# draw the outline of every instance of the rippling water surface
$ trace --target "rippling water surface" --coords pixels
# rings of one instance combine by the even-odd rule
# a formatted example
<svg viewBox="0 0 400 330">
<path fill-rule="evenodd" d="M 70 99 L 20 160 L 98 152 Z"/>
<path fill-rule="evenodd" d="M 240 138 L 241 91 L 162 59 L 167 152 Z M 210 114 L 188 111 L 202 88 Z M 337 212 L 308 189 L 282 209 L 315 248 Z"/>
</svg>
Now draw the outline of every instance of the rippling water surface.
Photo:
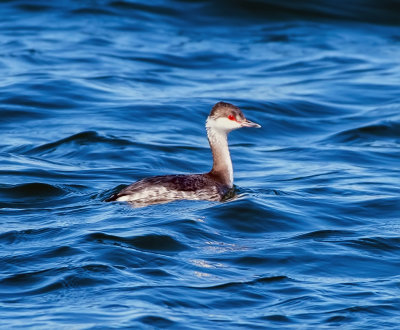
<svg viewBox="0 0 400 330">
<path fill-rule="evenodd" d="M 1 2 L 0 41 L 0 214 L 0 327 L 71 328 L 121 327 L 142 328 L 322 328 L 328 326 L 395 328 L 400 322 L 400 149 L 400 6 L 398 1 L 349 1 L 336 3 L 320 0 L 298 1 L 55 1 L 20 1 Z M 223 203 L 184 201 L 135 209 L 123 203 L 102 202 L 122 186 L 149 175 L 204 172 L 210 169 L 211 158 L 203 123 L 213 103 L 222 100 L 239 105 L 248 117 L 264 126 L 260 130 L 242 129 L 229 135 L 238 196 Z"/>
</svg>

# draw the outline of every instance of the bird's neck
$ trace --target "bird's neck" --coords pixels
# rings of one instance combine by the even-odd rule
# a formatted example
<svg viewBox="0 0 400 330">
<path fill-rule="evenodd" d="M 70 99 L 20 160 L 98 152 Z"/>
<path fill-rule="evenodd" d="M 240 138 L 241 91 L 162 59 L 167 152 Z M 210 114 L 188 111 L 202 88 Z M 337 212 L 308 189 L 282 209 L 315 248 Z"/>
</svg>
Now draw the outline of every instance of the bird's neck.
<svg viewBox="0 0 400 330">
<path fill-rule="evenodd" d="M 214 176 L 222 183 L 230 187 L 233 187 L 233 170 L 232 163 L 229 150 L 228 145 L 227 133 L 223 130 L 216 128 L 211 127 L 207 127 L 207 135 L 210 146 L 212 151 L 213 159 L 213 166 L 210 174 Z"/>
</svg>

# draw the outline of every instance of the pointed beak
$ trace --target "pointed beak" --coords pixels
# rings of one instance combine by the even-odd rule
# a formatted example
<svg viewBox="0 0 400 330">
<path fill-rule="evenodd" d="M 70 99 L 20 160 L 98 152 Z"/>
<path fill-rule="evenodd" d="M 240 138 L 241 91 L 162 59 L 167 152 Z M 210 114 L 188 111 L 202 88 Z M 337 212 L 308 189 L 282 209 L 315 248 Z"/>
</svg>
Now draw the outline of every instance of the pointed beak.
<svg viewBox="0 0 400 330">
<path fill-rule="evenodd" d="M 250 127 L 259 128 L 262 126 L 254 122 L 250 121 L 246 119 L 244 120 L 246 121 L 241 122 L 241 127 Z"/>
</svg>

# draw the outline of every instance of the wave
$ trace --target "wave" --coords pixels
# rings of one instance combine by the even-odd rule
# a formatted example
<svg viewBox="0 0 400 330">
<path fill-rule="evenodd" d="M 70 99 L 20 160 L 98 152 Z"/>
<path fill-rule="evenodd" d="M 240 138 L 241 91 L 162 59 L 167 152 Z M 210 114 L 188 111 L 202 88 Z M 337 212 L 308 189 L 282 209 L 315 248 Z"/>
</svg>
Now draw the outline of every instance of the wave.
<svg viewBox="0 0 400 330">
<path fill-rule="evenodd" d="M 29 240 L 43 240 L 49 237 L 56 237 L 62 233 L 62 228 L 57 228 L 52 227 L 52 228 L 27 229 L 21 230 L 15 230 L 4 232 L 0 234 L 0 244 L 16 244 L 25 243 Z M 64 253 L 63 249 L 59 248 L 57 251 L 57 255 L 63 255 Z"/>
<path fill-rule="evenodd" d="M 27 183 L 14 185 L 0 185 L 0 208 L 20 208 L 25 209 L 48 207 L 50 204 L 54 206 L 58 204 L 67 204 L 75 200 L 80 200 L 79 191 L 86 187 L 79 185 L 57 185 L 38 182 L 31 183 Z M 24 175 L 28 174 L 25 170 Z"/>
<path fill-rule="evenodd" d="M 372 1 L 354 0 L 343 2 L 334 2 L 327 0 L 308 0 L 304 1 L 290 0 L 286 1 L 272 0 L 234 0 L 232 1 L 217 1 L 220 8 L 227 8 L 229 13 L 233 13 L 255 17 L 279 19 L 284 18 L 321 18 L 371 22 L 387 24 L 399 24 L 398 15 L 400 8 L 400 3 L 395 0 Z"/>
<path fill-rule="evenodd" d="M 84 131 L 53 142 L 47 143 L 33 148 L 28 146 L 18 147 L 18 151 L 26 155 L 31 155 L 39 156 L 51 153 L 58 151 L 64 147 L 68 149 L 68 154 L 74 153 L 78 152 L 76 148 L 82 147 L 86 145 L 101 144 L 106 144 L 116 146 L 127 146 L 133 144 L 130 141 L 123 139 L 112 137 L 103 136 L 95 131 Z"/>
<path fill-rule="evenodd" d="M 235 291 L 239 289 L 245 289 L 249 286 L 253 286 L 261 284 L 278 283 L 278 282 L 283 283 L 291 282 L 294 281 L 290 278 L 286 276 L 280 275 L 276 275 L 278 276 L 268 276 L 260 277 L 250 281 L 236 282 L 230 282 L 216 285 L 212 286 L 204 287 L 197 288 L 197 289 L 208 290 L 224 290 L 228 289 L 230 292 L 230 289 L 235 289 L 232 291 Z"/>
<path fill-rule="evenodd" d="M 14 186 L 6 186 L 0 187 L 0 194 L 5 195 L 14 199 L 20 199 L 25 200 L 28 198 L 37 198 L 53 196 L 62 196 L 66 193 L 64 189 L 58 187 L 50 184 L 42 183 L 28 183 L 26 184 L 21 184 Z"/>
<path fill-rule="evenodd" d="M 69 10 L 72 15 L 115 15 L 132 16 L 144 20 L 157 17 L 159 19 L 172 18 L 181 20 L 185 22 L 200 22 L 211 20 L 213 16 L 224 18 L 225 22 L 231 20 L 268 19 L 272 20 L 283 19 L 323 19 L 357 21 L 374 23 L 399 25 L 400 2 L 393 0 L 371 0 L 367 1 L 359 0 L 351 0 L 343 2 L 334 2 L 326 0 L 308 0 L 304 1 L 290 0 L 285 1 L 273 0 L 184 0 L 156 1 L 151 4 L 138 0 L 134 1 L 118 1 L 110 0 L 91 6 L 87 3 L 72 3 L 68 2 L 43 5 L 42 1 L 24 1 L 10 3 L 11 8 L 30 13 L 39 13 L 51 11 L 62 11 Z"/>
<path fill-rule="evenodd" d="M 384 147 L 385 143 L 392 143 L 391 146 L 398 145 L 400 144 L 400 123 L 393 121 L 388 121 L 377 124 L 368 125 L 356 128 L 349 129 L 335 134 L 327 139 L 326 142 L 337 143 L 342 143 L 348 145 L 361 144 L 376 145 L 380 142 Z"/>
<path fill-rule="evenodd" d="M 62 290 L 74 288 L 85 288 L 98 285 L 109 285 L 113 281 L 106 279 L 104 275 L 109 275 L 117 271 L 111 266 L 100 264 L 88 264 L 86 265 L 72 268 L 66 267 L 62 267 L 54 268 L 32 272 L 19 273 L 0 279 L 1 293 L 2 297 L 13 297 L 45 294 L 52 293 Z"/>
<path fill-rule="evenodd" d="M 206 210 L 205 209 L 205 214 L 212 214 L 213 222 L 215 227 L 221 229 L 228 231 L 237 231 L 249 234 L 259 234 L 264 232 L 268 232 L 276 230 L 281 231 L 288 231 L 293 230 L 301 225 L 295 221 L 296 216 L 287 210 L 283 210 L 265 205 L 266 203 L 261 202 L 254 199 L 246 198 L 241 198 L 219 205 L 217 205 Z"/>
<path fill-rule="evenodd" d="M 86 239 L 88 241 L 96 241 L 97 243 L 123 246 L 127 247 L 131 247 L 142 250 L 162 252 L 176 252 L 190 249 L 190 248 L 176 239 L 168 235 L 152 234 L 148 234 L 139 236 L 129 237 L 122 237 L 100 233 L 94 233 L 87 236 Z"/>
<path fill-rule="evenodd" d="M 309 239 L 325 241 L 325 240 L 334 241 L 340 239 L 340 241 L 344 237 L 349 237 L 356 235 L 356 233 L 351 231 L 345 230 L 319 230 L 317 231 L 316 231 L 304 234 L 301 234 L 293 238 L 294 239 L 308 240 Z"/>
</svg>

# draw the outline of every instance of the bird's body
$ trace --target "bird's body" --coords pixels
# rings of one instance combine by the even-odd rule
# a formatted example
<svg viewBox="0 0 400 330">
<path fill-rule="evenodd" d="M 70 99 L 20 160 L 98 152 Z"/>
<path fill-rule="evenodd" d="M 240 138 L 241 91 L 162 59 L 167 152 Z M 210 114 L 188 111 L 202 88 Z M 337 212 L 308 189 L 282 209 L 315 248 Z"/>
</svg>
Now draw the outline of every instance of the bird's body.
<svg viewBox="0 0 400 330">
<path fill-rule="evenodd" d="M 202 174 L 174 175 L 156 176 L 143 179 L 128 186 L 116 194 L 110 197 L 107 201 L 125 201 L 137 206 L 142 206 L 179 200 L 200 200 L 221 201 L 233 188 L 233 169 L 228 146 L 227 135 L 230 131 L 242 127 L 260 127 L 260 125 L 247 120 L 239 108 L 231 104 L 223 102 L 219 102 L 212 109 L 206 123 L 207 134 L 213 156 L 213 167 L 210 172 Z"/>
<path fill-rule="evenodd" d="M 210 173 L 204 174 L 176 175 L 155 176 L 143 179 L 123 189 L 115 196 L 115 200 L 141 204 L 144 201 L 149 204 L 163 203 L 175 200 L 201 200 L 218 201 L 229 192 L 232 188 L 224 184 L 214 180 Z"/>
</svg>

